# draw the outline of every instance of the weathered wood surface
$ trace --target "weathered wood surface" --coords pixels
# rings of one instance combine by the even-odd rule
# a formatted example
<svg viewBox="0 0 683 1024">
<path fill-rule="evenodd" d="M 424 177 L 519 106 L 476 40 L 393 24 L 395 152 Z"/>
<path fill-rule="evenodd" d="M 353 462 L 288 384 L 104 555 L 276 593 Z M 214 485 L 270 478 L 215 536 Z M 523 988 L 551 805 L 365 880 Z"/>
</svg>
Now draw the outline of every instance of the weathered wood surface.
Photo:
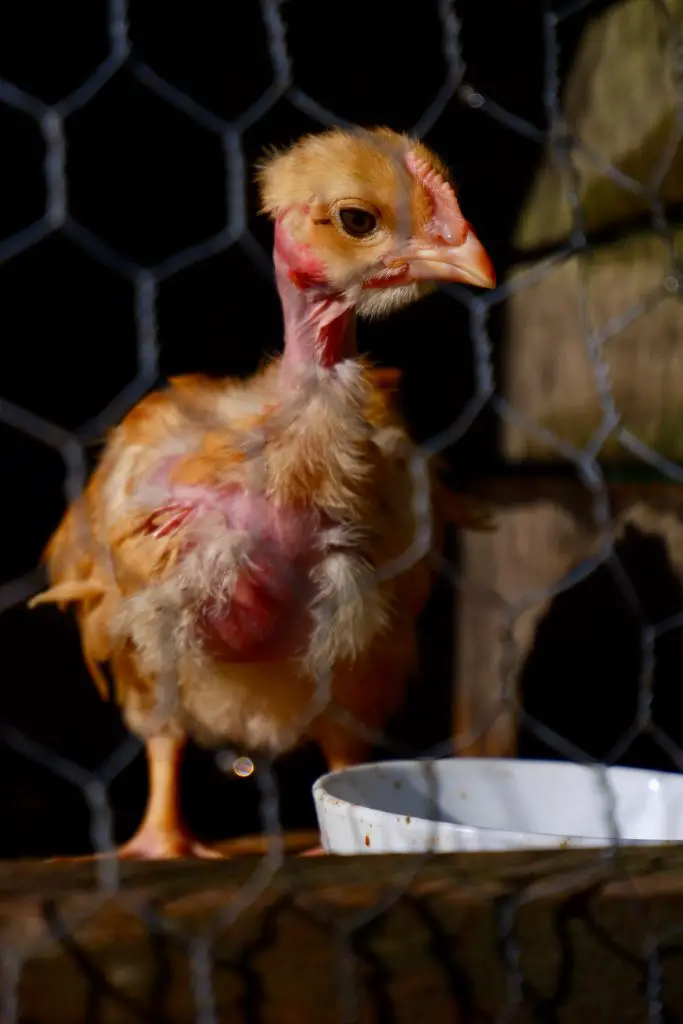
<svg viewBox="0 0 683 1024">
<path fill-rule="evenodd" d="M 681 91 L 681 0 L 619 0 L 587 21 L 562 94 L 555 132 L 571 144 L 563 156 L 548 146 L 519 217 L 514 238 L 521 262 L 510 271 L 511 296 L 506 305 L 502 387 L 507 400 L 529 420 L 576 447 L 587 444 L 605 417 L 603 388 L 614 398 L 624 426 L 656 450 L 675 460 L 683 455 L 683 311 L 678 298 L 671 243 L 680 255 L 683 250 L 680 204 L 683 199 L 683 139 L 676 123 Z M 509 459 L 555 458 L 558 449 L 542 435 L 507 420 L 500 435 L 504 454 Z M 541 270 L 535 261 L 547 247 L 565 247 L 575 231 L 587 231 L 592 250 Z M 656 231 L 650 217 L 660 202 L 677 228 L 672 238 Z M 605 461 L 628 458 L 614 433 L 600 452 Z"/>
<path fill-rule="evenodd" d="M 583 449 L 596 435 L 606 417 L 607 402 L 613 401 L 622 426 L 655 451 L 674 461 L 683 457 L 683 308 L 675 293 L 676 283 L 671 271 L 671 255 L 665 240 L 652 232 L 642 233 L 597 249 L 592 255 L 575 256 L 540 273 L 536 267 L 518 266 L 511 275 L 515 290 L 506 305 L 506 336 L 503 348 L 503 391 L 511 403 L 526 419 L 526 424 L 506 420 L 502 433 L 503 454 L 508 458 L 537 460 L 558 457 L 562 443 Z M 634 460 L 615 430 L 603 443 L 599 457 L 602 462 Z M 677 247 L 683 252 L 683 232 L 677 232 Z M 555 436 L 555 442 L 535 430 L 539 427 Z"/>
<path fill-rule="evenodd" d="M 497 528 L 494 532 L 468 535 L 462 542 L 460 599 L 457 608 L 457 655 L 455 661 L 454 701 L 454 738 L 457 752 L 467 756 L 513 756 L 516 750 L 517 722 L 517 681 L 521 665 L 532 646 L 538 621 L 548 604 L 545 596 L 588 546 L 578 540 L 574 517 L 559 505 L 542 501 L 523 507 L 508 507 L 497 514 Z M 509 617 L 512 605 L 516 605 L 514 618 Z"/>
<path fill-rule="evenodd" d="M 418 857 L 286 858 L 279 870 L 269 871 L 261 858 L 246 856 L 223 862 L 127 863 L 120 866 L 120 888 L 109 895 L 99 894 L 92 864 L 0 863 L 0 934 L 2 938 L 2 1021 L 51 1022 L 207 1021 L 315 1024 L 331 1021 L 388 1022 L 493 1022 L 509 1006 L 508 1021 L 619 1024 L 649 1020 L 646 1008 L 660 1000 L 672 1020 L 683 1017 L 683 975 L 677 931 L 683 923 L 683 847 L 625 849 L 608 861 L 602 851 L 519 852 Z"/>
<path fill-rule="evenodd" d="M 566 574 L 598 554 L 607 537 L 595 521 L 592 494 L 574 479 L 524 476 L 482 480 L 474 487 L 474 493 L 489 504 L 497 525 L 493 532 L 462 534 L 459 598 L 456 608 L 457 653 L 453 684 L 453 732 L 455 752 L 471 756 L 515 756 L 517 751 L 518 687 L 521 670 L 534 644 L 537 629 Z M 662 482 L 608 483 L 607 488 L 611 519 L 617 541 L 629 526 L 663 537 L 672 565 L 683 577 L 683 487 L 679 484 Z"/>
<path fill-rule="evenodd" d="M 573 142 L 572 158 L 573 182 L 562 163 L 547 152 L 519 219 L 515 240 L 520 249 L 531 250 L 539 246 L 562 243 L 573 229 L 573 213 L 569 200 L 570 191 L 576 191 L 588 231 L 605 228 L 651 210 L 651 198 L 646 189 L 628 188 L 629 182 L 658 185 L 660 198 L 673 202 L 683 200 L 683 141 L 675 128 L 680 89 L 680 37 L 683 14 L 682 0 L 663 0 L 662 4 L 647 0 L 618 0 L 587 21 L 560 100 L 564 127 Z"/>
</svg>

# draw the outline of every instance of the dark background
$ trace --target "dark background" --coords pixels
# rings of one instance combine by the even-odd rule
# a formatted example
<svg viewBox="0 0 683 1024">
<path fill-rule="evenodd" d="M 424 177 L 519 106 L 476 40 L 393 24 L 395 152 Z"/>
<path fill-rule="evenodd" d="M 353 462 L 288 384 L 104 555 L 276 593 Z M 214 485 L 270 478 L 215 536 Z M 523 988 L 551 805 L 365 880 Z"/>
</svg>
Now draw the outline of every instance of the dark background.
<svg viewBox="0 0 683 1024">
<path fill-rule="evenodd" d="M 219 139 L 137 82 L 126 65 L 66 122 L 69 214 L 122 256 L 124 267 L 153 266 L 226 227 L 228 178 Z M 95 260 L 62 231 L 0 264 L 0 396 L 80 436 L 92 465 L 101 431 L 92 421 L 137 373 L 134 291 L 130 280 Z M 437 0 L 407 3 L 403 14 L 395 0 L 291 0 L 283 6 L 296 86 L 343 120 L 409 129 L 417 122 L 446 76 Z M 607 569 L 555 602 L 524 674 L 529 708 L 552 727 L 593 754 L 604 756 L 633 719 L 639 666 L 639 631 Z M 0 615 L 0 720 L 8 740 L 7 725 L 75 763 L 94 771 L 127 736 L 115 707 L 101 703 L 82 663 L 74 621 L 50 608 L 29 612 L 19 604 Z M 273 287 L 240 244 L 171 276 L 161 284 L 157 308 L 160 377 L 199 370 L 213 374 L 247 374 L 281 341 L 280 311 Z M 258 0 L 131 2 L 129 9 L 133 55 L 221 119 L 234 119 L 268 87 L 273 74 Z M 543 152 L 539 145 L 454 96 L 426 139 L 452 166 L 464 209 L 490 254 L 501 280 L 516 258 L 510 243 L 518 212 Z M 473 370 L 466 308 L 441 293 L 385 323 L 361 326 L 360 343 L 378 361 L 404 370 L 402 402 L 415 437 L 423 440 L 452 424 L 473 390 Z M 51 105 L 83 84 L 109 52 L 105 0 L 24 0 L 0 5 L 0 77 Z M 492 100 L 543 129 L 547 127 L 542 97 L 544 42 L 540 2 L 456 0 L 468 83 Z M 53 756 L 28 757 L 0 747 L 0 857 L 87 851 L 89 815 L 80 789 L 59 776 Z M 0 422 L 1 526 L 0 585 L 33 570 L 64 508 L 64 465 L 57 451 Z M 393 733 L 423 750 L 449 736 L 455 595 L 446 581 L 437 588 L 424 619 L 423 672 Z M 46 200 L 43 141 L 35 119 L 0 102 L 0 239 L 9 238 L 42 215 Z M 183 778 L 190 823 L 207 839 L 259 830 L 257 781 L 220 772 L 211 753 L 191 751 Z M 634 536 L 623 551 L 624 563 L 653 622 L 681 608 L 681 592 L 658 539 Z M 325 766 L 316 751 L 303 751 L 281 761 L 278 770 L 283 825 L 297 828 L 314 822 L 309 786 Z M 321 125 L 283 98 L 243 134 L 242 145 L 249 166 L 269 144 L 285 144 Z M 497 458 L 497 421 L 488 408 L 448 454 L 457 483 L 475 474 L 503 470 Z M 119 774 L 110 789 L 118 840 L 131 834 L 143 809 L 145 769 L 140 755 Z M 676 634 L 661 646 L 657 680 L 663 719 L 675 743 L 683 742 L 677 700 L 681 659 Z M 585 22 L 610 4 L 594 3 L 561 25 L 561 74 L 565 75 Z M 254 191 L 248 184 L 249 230 L 268 254 L 272 228 L 257 215 Z M 672 763 L 643 740 L 621 760 L 672 768 Z M 505 312 L 503 304 L 491 316 L 491 336 L 498 353 Z M 525 732 L 523 754 L 559 756 Z M 450 555 L 457 566 L 456 537 Z"/>
</svg>

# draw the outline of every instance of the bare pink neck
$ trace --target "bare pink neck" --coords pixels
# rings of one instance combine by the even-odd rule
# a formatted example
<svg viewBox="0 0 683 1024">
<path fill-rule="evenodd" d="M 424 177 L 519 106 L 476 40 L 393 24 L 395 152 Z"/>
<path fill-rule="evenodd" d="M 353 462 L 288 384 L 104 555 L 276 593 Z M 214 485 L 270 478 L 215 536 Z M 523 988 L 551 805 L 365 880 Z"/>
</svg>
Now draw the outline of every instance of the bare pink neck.
<svg viewBox="0 0 683 1024">
<path fill-rule="evenodd" d="M 342 360 L 357 356 L 355 306 L 346 295 L 333 292 L 321 281 L 319 268 L 313 261 L 301 262 L 301 251 L 297 252 L 296 270 L 292 268 L 292 253 L 277 226 L 274 259 L 277 286 L 283 310 L 284 328 L 284 352 L 281 365 L 288 370 L 316 364 L 329 368 Z"/>
</svg>

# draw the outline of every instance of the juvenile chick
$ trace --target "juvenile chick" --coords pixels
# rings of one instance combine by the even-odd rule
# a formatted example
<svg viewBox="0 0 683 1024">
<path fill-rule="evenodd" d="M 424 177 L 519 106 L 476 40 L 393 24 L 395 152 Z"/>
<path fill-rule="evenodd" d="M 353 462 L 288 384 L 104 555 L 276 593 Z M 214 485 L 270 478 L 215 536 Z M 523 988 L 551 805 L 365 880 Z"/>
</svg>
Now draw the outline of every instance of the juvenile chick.
<svg viewBox="0 0 683 1024">
<path fill-rule="evenodd" d="M 385 315 L 423 296 L 440 281 L 459 281 L 490 288 L 495 282 L 491 262 L 462 213 L 442 161 L 420 142 L 383 128 L 315 134 L 264 160 L 258 171 L 263 211 L 275 221 L 274 262 L 284 321 L 284 351 L 249 380 L 182 377 L 142 400 L 112 433 L 82 500 L 68 510 L 45 552 L 52 586 L 31 602 L 75 606 L 85 659 L 103 698 L 108 692 L 101 665 L 108 662 L 126 723 L 145 742 L 150 774 L 149 800 L 141 826 L 119 856 L 155 858 L 217 855 L 191 835 L 179 808 L 178 781 L 182 752 L 188 738 L 208 746 L 232 744 L 277 755 L 310 738 L 320 745 L 332 769 L 366 758 L 370 741 L 339 717 L 339 708 L 371 731 L 380 729 L 400 704 L 416 655 L 415 625 L 433 582 L 427 557 L 410 558 L 399 573 L 381 571 L 409 550 L 416 536 L 409 438 L 393 404 L 386 376 L 357 354 L 355 317 Z M 449 501 L 433 476 L 434 544 L 439 544 Z"/>
</svg>

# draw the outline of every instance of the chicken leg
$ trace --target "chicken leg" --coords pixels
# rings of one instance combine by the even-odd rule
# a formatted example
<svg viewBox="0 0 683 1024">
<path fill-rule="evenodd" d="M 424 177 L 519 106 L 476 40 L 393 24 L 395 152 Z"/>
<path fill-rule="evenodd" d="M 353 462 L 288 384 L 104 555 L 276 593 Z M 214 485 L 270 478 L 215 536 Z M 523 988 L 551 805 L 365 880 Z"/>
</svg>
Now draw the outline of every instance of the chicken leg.
<svg viewBox="0 0 683 1024">
<path fill-rule="evenodd" d="M 169 859 L 186 856 L 205 858 L 220 858 L 221 854 L 216 850 L 201 843 L 190 832 L 182 817 L 179 798 L 179 780 L 180 766 L 185 744 L 176 738 L 160 736 L 147 739 L 146 750 L 149 772 L 149 795 L 143 819 L 134 836 L 117 851 L 117 856 L 126 859 Z"/>
</svg>

